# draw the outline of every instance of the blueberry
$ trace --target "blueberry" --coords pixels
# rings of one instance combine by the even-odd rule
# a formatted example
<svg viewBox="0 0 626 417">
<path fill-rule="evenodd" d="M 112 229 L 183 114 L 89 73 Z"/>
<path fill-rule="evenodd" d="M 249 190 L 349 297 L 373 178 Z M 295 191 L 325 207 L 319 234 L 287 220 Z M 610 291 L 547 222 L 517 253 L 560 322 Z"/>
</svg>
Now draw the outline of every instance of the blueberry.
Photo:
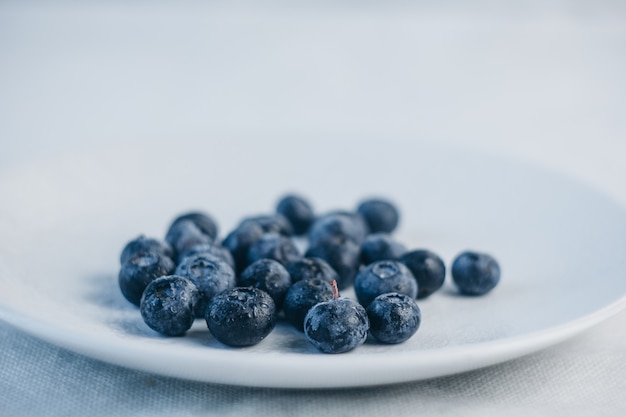
<svg viewBox="0 0 626 417">
<path fill-rule="evenodd" d="M 386 233 L 390 233 L 397 227 L 399 220 L 399 210 L 390 202 L 383 199 L 369 199 L 360 203 L 356 211 L 363 216 L 369 228 L 371 233 L 376 233 L 381 232 Z"/>
<path fill-rule="evenodd" d="M 292 226 L 294 234 L 299 235 L 305 234 L 315 219 L 315 216 L 312 207 L 308 201 L 297 195 L 289 194 L 280 199 L 277 205 L 276 212 L 284 216 Z"/>
<path fill-rule="evenodd" d="M 467 251 L 458 255 L 453 262 L 451 271 L 453 280 L 460 292 L 465 295 L 482 295 L 487 293 L 496 287 L 500 279 L 500 268 L 498 262 L 489 254 Z"/>
<path fill-rule="evenodd" d="M 212 242 L 217 238 L 218 234 L 218 226 L 216 222 L 213 217 L 206 213 L 202 212 L 191 212 L 178 216 L 172 223 L 170 228 L 174 226 L 177 222 L 188 220 L 193 222 L 198 228 L 201 232 L 209 237 Z"/>
<path fill-rule="evenodd" d="M 268 293 L 275 302 L 277 310 L 281 310 L 285 296 L 292 283 L 290 275 L 283 265 L 276 261 L 271 259 L 260 259 L 247 267 L 240 276 L 237 284 L 242 287 L 248 286 L 260 289 Z"/>
<path fill-rule="evenodd" d="M 165 239 L 176 251 L 177 253 L 181 253 L 196 245 L 212 243 L 213 239 L 208 235 L 202 232 L 202 230 L 193 221 L 186 219 L 175 221 L 168 230 Z"/>
<path fill-rule="evenodd" d="M 422 299 L 429 296 L 441 288 L 444 282 L 446 271 L 445 265 L 443 261 L 439 256 L 432 252 L 427 250 L 413 250 L 403 255 L 399 259 L 411 272 L 417 281 L 418 285 L 418 290 L 417 299 Z"/>
<path fill-rule="evenodd" d="M 388 344 L 394 344 L 401 343 L 407 340 L 416 333 L 420 325 L 421 319 L 421 313 L 417 304 L 414 299 L 404 294 L 392 293 L 378 295 L 370 304 L 366 309 L 370 323 L 370 332 L 378 341 Z"/>
<path fill-rule="evenodd" d="M 165 276 L 152 281 L 146 288 L 141 299 L 140 312 L 145 323 L 154 330 L 166 336 L 182 336 L 192 325 L 194 321 L 194 307 L 198 294 L 198 290 L 190 280 L 179 276 Z"/>
<path fill-rule="evenodd" d="M 316 219 L 314 223 L 310 226 L 308 237 L 310 245 L 315 245 L 320 241 L 335 238 L 340 238 L 349 239 L 359 245 L 363 242 L 368 233 L 367 225 L 360 215 L 353 213 L 335 211 L 324 215 Z"/>
<path fill-rule="evenodd" d="M 292 262 L 287 265 L 287 270 L 291 277 L 293 282 L 311 279 L 321 279 L 330 283 L 333 280 L 339 281 L 339 277 L 336 271 L 323 259 L 314 257 L 310 258 L 305 257 Z"/>
<path fill-rule="evenodd" d="M 406 252 L 406 247 L 402 244 L 394 240 L 389 234 L 383 233 L 375 233 L 367 236 L 361 246 L 361 255 L 360 259 L 363 264 L 368 265 L 373 262 L 383 260 L 393 260 L 397 259 Z"/>
<path fill-rule="evenodd" d="M 142 294 L 149 283 L 162 276 L 171 275 L 175 268 L 174 262 L 168 257 L 155 252 L 139 252 L 122 265 L 118 277 L 118 283 L 122 293 L 127 300 L 136 305 L 139 306 Z"/>
<path fill-rule="evenodd" d="M 278 213 L 270 215 L 262 215 L 249 217 L 243 220 L 240 224 L 240 226 L 250 223 L 254 223 L 260 226 L 264 233 L 277 233 L 285 236 L 289 236 L 293 235 L 293 230 L 292 226 L 287 218 L 281 214 Z"/>
<path fill-rule="evenodd" d="M 348 287 L 352 284 L 360 266 L 360 247 L 352 239 L 338 237 L 319 240 L 316 244 L 309 247 L 304 256 L 309 258 L 318 257 L 326 261 L 337 273 L 340 279 L 337 282 L 340 290 Z"/>
<path fill-rule="evenodd" d="M 185 257 L 187 257 L 198 254 L 209 254 L 217 257 L 227 263 L 231 268 L 235 269 L 235 264 L 234 259 L 232 255 L 228 249 L 220 245 L 212 243 L 205 243 L 192 246 L 190 248 L 178 255 L 178 263 L 181 263 Z"/>
<path fill-rule="evenodd" d="M 263 236 L 264 232 L 262 228 L 257 223 L 249 222 L 240 225 L 236 229 L 229 233 L 222 243 L 222 245 L 228 249 L 232 255 L 234 259 L 236 267 L 236 271 L 239 275 L 243 271 L 248 264 L 248 254 L 249 248 Z"/>
<path fill-rule="evenodd" d="M 324 301 L 328 301 L 334 298 L 334 292 L 331 283 L 323 279 L 316 278 L 297 281 L 289 289 L 285 297 L 283 309 L 286 319 L 295 327 L 300 331 L 304 331 L 304 319 L 310 308 L 319 303 Z"/>
<path fill-rule="evenodd" d="M 364 343 L 367 337 L 369 326 L 369 322 L 366 311 L 360 304 L 353 300 L 345 298 L 338 298 L 316 304 L 306 314 L 304 322 L 304 332 L 308 341 L 319 350 L 325 353 L 341 353 L 349 351 Z"/>
<path fill-rule="evenodd" d="M 189 279 L 199 289 L 199 298 L 195 308 L 195 313 L 196 317 L 204 317 L 206 307 L 210 300 L 217 294 L 228 289 L 235 287 L 236 283 L 235 274 L 233 270 L 227 263 L 212 255 L 200 254 L 196 254 L 185 258 L 178 266 L 175 271 L 175 274 Z"/>
<path fill-rule="evenodd" d="M 141 234 L 140 236 L 132 240 L 126 244 L 120 256 L 120 265 L 124 264 L 138 253 L 141 252 L 155 252 L 173 259 L 174 257 L 174 252 L 172 247 L 166 242 L 156 239 L 147 237 Z"/>
<path fill-rule="evenodd" d="M 238 287 L 219 294 L 212 299 L 207 308 L 205 318 L 209 330 L 217 340 L 229 346 L 240 347 L 253 345 L 258 343 L 266 337 L 275 327 L 276 317 L 276 309 L 272 297 L 264 291 L 250 287 Z"/>
<path fill-rule="evenodd" d="M 355 278 L 354 287 L 357 298 L 362 305 L 366 307 L 379 295 L 386 293 L 395 292 L 408 295 L 413 298 L 416 298 L 418 287 L 417 282 L 406 266 L 397 261 L 386 260 L 375 262 L 366 267 L 359 272 Z"/>
<path fill-rule="evenodd" d="M 264 235 L 249 248 L 247 260 L 249 265 L 261 259 L 268 258 L 279 262 L 284 265 L 299 259 L 301 255 L 291 238 L 275 233 L 268 233 Z"/>
</svg>

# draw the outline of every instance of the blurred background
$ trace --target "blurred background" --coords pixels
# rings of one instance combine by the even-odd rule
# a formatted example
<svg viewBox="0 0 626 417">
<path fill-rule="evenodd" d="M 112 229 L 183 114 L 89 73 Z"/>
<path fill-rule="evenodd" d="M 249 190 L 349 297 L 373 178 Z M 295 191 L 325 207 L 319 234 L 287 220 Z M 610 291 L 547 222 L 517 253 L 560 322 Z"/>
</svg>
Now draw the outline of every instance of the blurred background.
<svg viewBox="0 0 626 417">
<path fill-rule="evenodd" d="M 305 134 L 325 138 L 378 136 L 382 146 L 386 138 L 446 142 L 517 155 L 557 168 L 611 192 L 621 192 L 619 169 L 626 151 L 626 2 L 617 1 L 458 1 L 419 2 L 415 1 L 299 1 L 171 2 L 127 1 L 99 2 L 57 1 L 0 1 L 0 168 L 37 155 L 95 144 L 195 135 L 210 139 L 215 132 L 241 133 L 252 138 L 270 135 L 294 141 Z"/>
</svg>

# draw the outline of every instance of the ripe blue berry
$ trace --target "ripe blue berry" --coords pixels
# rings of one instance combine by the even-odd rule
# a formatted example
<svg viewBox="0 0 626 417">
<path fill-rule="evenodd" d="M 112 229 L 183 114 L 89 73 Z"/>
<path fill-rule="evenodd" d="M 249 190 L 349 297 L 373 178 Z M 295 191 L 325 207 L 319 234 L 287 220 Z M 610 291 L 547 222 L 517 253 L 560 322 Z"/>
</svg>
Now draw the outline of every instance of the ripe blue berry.
<svg viewBox="0 0 626 417">
<path fill-rule="evenodd" d="M 330 283 L 331 281 L 340 279 L 336 271 L 324 260 L 320 258 L 312 257 L 313 258 L 304 257 L 288 264 L 287 269 L 291 277 L 293 282 L 312 279 L 321 279 Z"/>
<path fill-rule="evenodd" d="M 175 221 L 167 232 L 165 239 L 176 251 L 177 253 L 181 253 L 196 245 L 205 244 L 209 244 L 213 241 L 211 237 L 203 232 L 192 220 L 186 219 Z"/>
<path fill-rule="evenodd" d="M 120 256 L 120 264 L 123 265 L 129 260 L 137 254 L 141 252 L 155 252 L 173 259 L 174 257 L 174 252 L 172 247 L 166 242 L 156 239 L 147 237 L 141 234 L 140 236 L 132 240 L 126 244 Z"/>
<path fill-rule="evenodd" d="M 404 294 L 392 293 L 378 295 L 366 309 L 370 323 L 370 332 L 378 341 L 388 344 L 394 344 L 401 343 L 407 340 L 417 332 L 421 322 L 421 313 L 417 304 L 413 298 Z"/>
<path fill-rule="evenodd" d="M 395 260 L 397 259 L 406 252 L 406 247 L 402 244 L 394 240 L 389 234 L 383 233 L 375 233 L 367 236 L 361 246 L 361 261 L 364 265 L 368 265 L 373 262 L 383 260 Z"/>
<path fill-rule="evenodd" d="M 271 259 L 260 259 L 247 267 L 238 279 L 238 286 L 243 287 L 252 287 L 260 289 L 268 293 L 272 298 L 276 305 L 276 309 L 281 310 L 285 296 L 292 283 L 290 275 L 283 265 L 276 261 Z"/>
<path fill-rule="evenodd" d="M 191 281 L 179 276 L 165 276 L 152 281 L 146 288 L 141 299 L 140 312 L 145 323 L 154 330 L 166 336 L 182 336 L 192 325 L 194 321 L 194 305 L 197 299 L 198 291 Z"/>
<path fill-rule="evenodd" d="M 275 327 L 276 317 L 276 309 L 273 299 L 265 292 L 256 288 L 248 287 L 239 287 L 223 292 L 215 296 L 210 302 L 206 311 L 205 320 L 210 331 L 217 340 L 229 346 L 241 347 L 257 344 L 267 336 Z"/>
<path fill-rule="evenodd" d="M 254 223 L 261 227 L 264 233 L 277 233 L 285 236 L 289 236 L 293 235 L 293 230 L 292 226 L 287 218 L 281 214 L 277 213 L 270 215 L 262 215 L 245 218 L 240 224 L 240 226 L 250 223 Z"/>
<path fill-rule="evenodd" d="M 406 266 L 399 262 L 395 261 L 378 261 L 367 266 L 358 273 L 355 279 L 354 286 L 357 298 L 362 305 L 366 307 L 379 295 L 386 293 L 395 292 L 408 295 L 413 298 L 416 298 L 418 286 L 417 282 Z"/>
<path fill-rule="evenodd" d="M 235 267 L 235 263 L 232 255 L 229 250 L 222 246 L 214 243 L 206 243 L 192 246 L 188 249 L 178 255 L 178 263 L 180 264 L 185 258 L 190 256 L 199 254 L 212 255 L 222 260 L 234 269 Z"/>
<path fill-rule="evenodd" d="M 418 283 L 418 290 L 417 299 L 422 299 L 429 296 L 441 288 L 444 282 L 446 270 L 444 262 L 439 256 L 432 252 L 427 250 L 414 250 L 403 255 L 399 259 L 412 273 Z"/>
<path fill-rule="evenodd" d="M 202 212 L 190 212 L 179 216 L 172 222 L 170 229 L 178 222 L 188 220 L 193 222 L 198 228 L 201 232 L 209 237 L 212 242 L 217 238 L 218 234 L 218 227 L 216 222 L 213 217 L 206 213 Z"/>
<path fill-rule="evenodd" d="M 234 230 L 228 234 L 222 243 L 222 245 L 228 249 L 233 257 L 236 266 L 235 270 L 239 274 L 243 271 L 248 264 L 248 252 L 250 247 L 264 235 L 263 229 L 257 223 L 249 222 L 240 225 Z"/>
<path fill-rule="evenodd" d="M 455 259 L 452 266 L 452 277 L 454 282 L 462 294 L 475 296 L 485 294 L 492 290 L 498 283 L 500 279 L 500 268 L 498 262 L 489 254 L 467 251 L 458 255 Z"/>
<path fill-rule="evenodd" d="M 285 297 L 283 308 L 286 319 L 295 327 L 300 331 L 304 331 L 304 319 L 309 310 L 315 305 L 321 302 L 330 300 L 334 298 L 334 293 L 333 288 L 330 282 L 319 278 L 312 278 L 295 282 L 289 289 Z"/>
<path fill-rule="evenodd" d="M 268 233 L 264 235 L 249 248 L 247 260 L 248 260 L 248 266 L 258 260 L 266 258 L 272 259 L 284 265 L 299 259 L 301 255 L 291 238 L 275 233 Z"/>
<path fill-rule="evenodd" d="M 199 254 L 187 257 L 176 267 L 175 274 L 189 279 L 197 288 L 199 292 L 199 296 L 195 308 L 195 313 L 196 317 L 204 317 L 206 307 L 209 302 L 215 295 L 232 288 L 236 286 L 236 280 L 234 271 L 227 263 L 216 257 L 211 255 Z"/>
<path fill-rule="evenodd" d="M 276 208 L 276 212 L 284 216 L 292 226 L 294 234 L 299 235 L 305 234 L 315 219 L 315 216 L 312 207 L 308 201 L 297 195 L 287 195 L 282 198 L 279 201 Z"/>
<path fill-rule="evenodd" d="M 368 233 L 367 225 L 361 216 L 355 213 L 335 211 L 324 215 L 316 219 L 311 226 L 308 234 L 309 244 L 313 246 L 317 245 L 320 241 L 335 238 L 350 239 L 358 245 L 362 243 Z"/>
<path fill-rule="evenodd" d="M 118 284 L 122 293 L 127 300 L 136 305 L 139 306 L 142 294 L 149 283 L 162 276 L 171 275 L 175 268 L 174 262 L 168 257 L 155 252 L 139 252 L 126 262 L 122 266 L 118 276 Z"/>
<path fill-rule="evenodd" d="M 347 288 L 352 284 L 360 266 L 360 247 L 353 240 L 343 237 L 330 238 L 320 240 L 315 244 L 310 246 L 304 255 L 308 258 L 318 257 L 326 261 L 337 273 L 340 279 L 337 282 L 340 290 Z"/>
<path fill-rule="evenodd" d="M 383 199 L 369 199 L 360 203 L 356 211 L 363 216 L 369 228 L 371 233 L 376 233 L 380 232 L 387 233 L 391 233 L 397 226 L 399 222 L 399 210 L 390 202 Z"/>
</svg>

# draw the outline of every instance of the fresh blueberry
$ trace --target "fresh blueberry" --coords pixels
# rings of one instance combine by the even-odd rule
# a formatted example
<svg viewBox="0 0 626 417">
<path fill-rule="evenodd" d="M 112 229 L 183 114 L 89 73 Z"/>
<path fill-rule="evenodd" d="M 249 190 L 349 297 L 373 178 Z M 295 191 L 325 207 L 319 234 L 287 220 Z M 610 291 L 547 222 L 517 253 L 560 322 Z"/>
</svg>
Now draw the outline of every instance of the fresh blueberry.
<svg viewBox="0 0 626 417">
<path fill-rule="evenodd" d="M 393 260 L 397 259 L 407 251 L 406 247 L 392 238 L 389 234 L 383 233 L 375 233 L 367 236 L 361 246 L 361 261 L 364 265 L 368 265 L 373 262 L 383 260 Z"/>
<path fill-rule="evenodd" d="M 490 254 L 480 253 L 471 251 L 467 251 L 458 255 L 455 259 L 452 265 L 452 277 L 461 294 L 476 296 L 485 294 L 495 288 L 500 279 L 500 268 L 498 263 Z"/>
<path fill-rule="evenodd" d="M 172 223 L 171 227 L 178 222 L 188 220 L 192 221 L 199 229 L 202 233 L 208 236 L 213 241 L 217 238 L 219 229 L 217 224 L 213 217 L 206 213 L 202 212 L 190 212 L 185 214 L 178 216 Z"/>
<path fill-rule="evenodd" d="M 171 275 L 175 268 L 174 262 L 168 257 L 155 252 L 139 252 L 122 265 L 118 277 L 118 283 L 122 293 L 127 300 L 136 305 L 139 306 L 142 294 L 149 283 L 162 276 Z"/>
<path fill-rule="evenodd" d="M 418 287 L 417 282 L 411 273 L 405 265 L 397 261 L 388 260 L 375 262 L 361 270 L 357 275 L 354 282 L 354 287 L 357 298 L 362 305 L 366 307 L 379 295 L 386 293 L 395 292 L 408 295 L 413 298 L 416 298 Z"/>
<path fill-rule="evenodd" d="M 207 308 L 205 318 L 209 330 L 217 340 L 229 346 L 240 347 L 253 345 L 258 343 L 262 340 L 272 331 L 275 326 L 277 312 L 272 297 L 264 291 L 250 287 L 238 287 L 218 294 L 212 299 Z"/>
<path fill-rule="evenodd" d="M 194 307 L 198 294 L 198 290 L 190 280 L 179 276 L 165 276 L 152 281 L 146 288 L 141 299 L 140 312 L 145 323 L 154 330 L 166 336 L 182 336 L 192 325 L 194 321 Z"/>
<path fill-rule="evenodd" d="M 330 282 L 334 280 L 338 281 L 340 279 L 336 271 L 324 260 L 320 258 L 313 257 L 311 258 L 301 258 L 287 265 L 287 270 L 291 277 L 293 282 L 311 279 L 321 279 L 330 283 Z"/>
<path fill-rule="evenodd" d="M 277 213 L 270 215 L 262 215 L 245 218 L 240 224 L 240 226 L 250 223 L 254 223 L 260 226 L 264 233 L 277 233 L 285 236 L 289 236 L 293 235 L 293 229 L 291 224 L 287 218 L 281 214 Z"/>
<path fill-rule="evenodd" d="M 349 239 L 359 245 L 363 242 L 368 233 L 367 225 L 360 215 L 354 213 L 335 211 L 319 217 L 315 221 L 310 227 L 308 237 L 310 245 L 315 245 L 320 241 L 332 238 L 342 238 Z"/>
<path fill-rule="evenodd" d="M 417 332 L 421 322 L 421 313 L 417 304 L 413 298 L 404 294 L 392 293 L 378 295 L 370 304 L 366 309 L 370 323 L 370 332 L 378 341 L 388 344 L 394 344 L 401 343 L 407 340 Z"/>
<path fill-rule="evenodd" d="M 341 353 L 349 351 L 364 343 L 367 338 L 369 327 L 369 321 L 365 308 L 355 301 L 347 298 L 337 298 L 337 293 L 332 300 L 319 303 L 310 308 L 304 319 L 304 332 L 308 341 L 319 350 L 325 353 Z"/>
<path fill-rule="evenodd" d="M 309 247 L 305 255 L 308 258 L 318 257 L 326 261 L 337 273 L 340 279 L 337 282 L 340 290 L 351 286 L 358 271 L 360 266 L 360 247 L 353 240 L 343 237 L 320 239 L 316 244 Z"/>
<path fill-rule="evenodd" d="M 173 259 L 174 257 L 174 252 L 172 247 L 166 242 L 156 239 L 147 237 L 141 234 L 140 236 L 132 240 L 126 244 L 120 256 L 120 264 L 123 265 L 129 260 L 137 254 L 141 252 L 155 252 Z"/>
<path fill-rule="evenodd" d="M 283 308 L 286 319 L 295 327 L 300 331 L 304 331 L 304 319 L 310 308 L 319 303 L 324 301 L 328 301 L 334 298 L 334 292 L 331 283 L 323 279 L 317 278 L 312 278 L 298 281 L 293 284 L 287 292 L 284 302 Z"/>
<path fill-rule="evenodd" d="M 204 317 L 205 311 L 208 303 L 215 295 L 232 288 L 236 286 L 236 280 L 234 271 L 227 263 L 212 255 L 200 254 L 196 254 L 185 258 L 182 262 L 176 269 L 175 274 L 189 279 L 199 289 L 199 298 L 195 308 L 195 313 L 196 317 Z"/>
<path fill-rule="evenodd" d="M 312 207 L 308 201 L 297 195 L 290 194 L 285 196 L 279 200 L 276 210 L 277 213 L 283 215 L 289 222 L 293 228 L 294 234 L 299 235 L 305 234 L 315 219 L 315 216 Z"/>
<path fill-rule="evenodd" d="M 417 299 L 422 299 L 429 296 L 441 288 L 444 282 L 446 271 L 445 265 L 443 261 L 439 256 L 432 252 L 427 250 L 414 250 L 405 254 L 399 258 L 400 262 L 407 266 L 417 281 L 418 285 L 418 290 Z"/>
<path fill-rule="evenodd" d="M 178 255 L 178 263 L 181 263 L 185 257 L 186 257 L 198 254 L 210 254 L 217 257 L 221 259 L 234 269 L 235 269 L 235 263 L 232 255 L 228 249 L 220 245 L 213 243 L 207 243 L 203 244 L 195 245 L 188 249 L 184 252 Z"/>
<path fill-rule="evenodd" d="M 194 246 L 204 244 L 210 244 L 213 240 L 210 236 L 202 232 L 202 230 L 192 220 L 185 219 L 174 222 L 168 230 L 165 239 L 176 251 L 177 254 L 182 253 Z"/>
<path fill-rule="evenodd" d="M 276 261 L 271 259 L 260 259 L 247 267 L 238 279 L 238 286 L 244 287 L 248 286 L 260 289 L 268 293 L 275 302 L 277 310 L 281 310 L 285 296 L 292 283 L 290 275 L 283 265 Z"/>
<path fill-rule="evenodd" d="M 363 216 L 369 228 L 371 233 L 377 233 L 381 232 L 386 233 L 390 233 L 397 227 L 399 220 L 399 210 L 390 202 L 383 199 L 369 199 L 360 203 L 356 211 Z"/>
<path fill-rule="evenodd" d="M 302 256 L 291 238 L 275 233 L 268 233 L 264 235 L 249 248 L 247 260 L 249 265 L 261 259 L 268 258 L 279 262 L 284 265 L 285 265 L 298 259 Z"/>
<path fill-rule="evenodd" d="M 243 271 L 248 264 L 248 254 L 249 248 L 263 236 L 264 232 L 261 226 L 253 222 L 249 222 L 240 225 L 236 229 L 229 233 L 222 243 L 222 245 L 228 249 L 232 255 L 234 259 L 236 267 L 236 271 L 239 275 Z"/>
</svg>

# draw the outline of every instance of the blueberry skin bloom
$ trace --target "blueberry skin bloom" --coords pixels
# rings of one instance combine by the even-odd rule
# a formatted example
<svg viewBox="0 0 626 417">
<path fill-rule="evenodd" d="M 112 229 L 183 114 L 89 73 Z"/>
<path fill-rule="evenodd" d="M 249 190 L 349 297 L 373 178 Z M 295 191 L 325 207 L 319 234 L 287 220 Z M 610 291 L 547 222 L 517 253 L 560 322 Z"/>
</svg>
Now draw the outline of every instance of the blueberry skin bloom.
<svg viewBox="0 0 626 417">
<path fill-rule="evenodd" d="M 392 293 L 382 294 L 374 299 L 366 309 L 370 323 L 370 332 L 379 342 L 387 344 L 395 344 L 404 342 L 414 335 L 417 331 L 421 322 L 421 312 L 417 304 L 414 299 L 404 294 Z"/>
<path fill-rule="evenodd" d="M 129 260 L 137 254 L 141 252 L 155 252 L 173 259 L 174 257 L 174 252 L 172 247 L 166 242 L 156 239 L 147 237 L 143 235 L 141 235 L 126 244 L 120 256 L 120 264 L 123 265 Z"/>
<path fill-rule="evenodd" d="M 264 233 L 277 233 L 285 236 L 289 236 L 293 235 L 293 229 L 291 224 L 287 218 L 281 214 L 278 213 L 270 215 L 262 215 L 247 217 L 240 224 L 240 226 L 245 225 L 250 223 L 254 223 L 261 227 Z"/>
<path fill-rule="evenodd" d="M 394 292 L 407 295 L 412 298 L 416 298 L 418 287 L 417 282 L 407 267 L 397 261 L 379 261 L 369 265 L 358 273 L 355 279 L 354 286 L 357 298 L 362 305 L 366 307 L 379 295 L 386 293 Z"/>
<path fill-rule="evenodd" d="M 342 212 L 335 211 L 324 215 L 315 220 L 311 226 L 308 235 L 309 243 L 313 246 L 324 240 L 331 238 L 336 238 L 349 239 L 359 245 L 363 242 L 369 231 L 363 218 L 356 213 Z"/>
<path fill-rule="evenodd" d="M 284 216 L 288 220 L 292 227 L 295 235 L 302 235 L 306 233 L 315 219 L 314 212 L 309 202 L 303 198 L 297 195 L 290 194 L 285 196 L 279 200 L 276 208 L 276 212 Z"/>
<path fill-rule="evenodd" d="M 175 271 L 175 274 L 189 279 L 198 289 L 199 293 L 199 297 L 195 307 L 195 315 L 199 318 L 204 317 L 207 306 L 210 300 L 217 294 L 228 289 L 234 288 L 236 284 L 235 274 L 232 268 L 225 262 L 211 255 L 199 254 L 185 258 L 178 266 Z"/>
<path fill-rule="evenodd" d="M 155 252 L 140 252 L 126 262 L 122 266 L 118 275 L 118 284 L 122 293 L 127 300 L 139 307 L 142 294 L 147 286 L 156 279 L 163 276 L 171 275 L 175 268 L 174 262 L 168 257 Z"/>
<path fill-rule="evenodd" d="M 321 279 L 330 283 L 332 280 L 339 281 L 340 279 L 336 271 L 323 259 L 315 257 L 307 258 L 309 257 L 304 257 L 288 264 L 287 269 L 293 282 L 312 279 Z"/>
<path fill-rule="evenodd" d="M 249 248 L 247 260 L 249 265 L 261 259 L 267 258 L 275 260 L 285 266 L 301 257 L 301 255 L 291 238 L 275 233 L 268 233 L 264 235 Z"/>
<path fill-rule="evenodd" d="M 140 313 L 145 323 L 154 330 L 166 336 L 182 336 L 192 325 L 194 321 L 194 305 L 197 300 L 198 291 L 191 281 L 179 276 L 165 276 L 152 281 L 147 287 L 142 297 L 140 305 Z"/>
<path fill-rule="evenodd" d="M 247 258 L 249 249 L 254 243 L 261 239 L 265 232 L 263 230 L 259 224 L 253 222 L 250 222 L 239 225 L 236 229 L 229 233 L 221 244 L 228 249 L 233 257 L 236 266 L 235 270 L 239 274 L 243 271 L 248 264 Z"/>
<path fill-rule="evenodd" d="M 243 287 L 252 287 L 260 289 L 268 293 L 275 302 L 277 311 L 281 309 L 283 304 L 284 298 L 292 283 L 291 276 L 282 264 L 272 259 L 260 259 L 247 267 L 238 279 L 238 286 Z"/>
<path fill-rule="evenodd" d="M 169 229 L 165 237 L 166 242 L 170 244 L 175 249 L 177 253 L 181 253 L 196 245 L 212 243 L 213 239 L 202 231 L 192 220 L 185 219 L 174 222 Z"/>
<path fill-rule="evenodd" d="M 491 291 L 498 283 L 500 279 L 500 268 L 498 263 L 490 254 L 480 253 L 471 251 L 467 251 L 458 255 L 453 262 L 451 271 L 453 280 L 461 294 L 475 296 L 483 295 Z"/>
<path fill-rule="evenodd" d="M 228 249 L 220 245 L 211 243 L 205 243 L 192 246 L 184 252 L 178 255 L 178 263 L 180 264 L 184 259 L 186 257 L 199 254 L 205 254 L 212 255 L 222 260 L 228 264 L 231 268 L 235 269 L 235 264 L 234 259 L 232 255 Z"/>
<path fill-rule="evenodd" d="M 399 259 L 412 273 L 418 283 L 418 290 L 417 299 L 423 299 L 429 296 L 441 288 L 445 280 L 446 268 L 444 262 L 439 256 L 432 252 L 427 250 L 414 250 L 403 255 Z"/>
<path fill-rule="evenodd" d="M 360 257 L 361 261 L 364 265 L 368 265 L 375 261 L 386 260 L 396 260 L 407 251 L 406 247 L 402 244 L 394 240 L 389 234 L 383 233 L 375 233 L 367 236 L 361 246 L 361 253 Z"/>
<path fill-rule="evenodd" d="M 319 350 L 325 353 L 341 353 L 349 351 L 364 343 L 367 338 L 369 327 L 369 320 L 365 309 L 355 301 L 345 298 L 339 298 L 319 303 L 312 307 L 305 316 L 304 325 L 304 332 L 308 341 Z"/>
<path fill-rule="evenodd" d="M 249 287 L 238 287 L 221 293 L 213 298 L 207 308 L 205 318 L 209 330 L 217 340 L 224 344 L 235 347 L 239 347 L 255 345 L 265 338 L 274 328 L 276 320 L 276 310 L 274 302 L 270 295 L 260 289 Z"/>
<path fill-rule="evenodd" d="M 369 228 L 371 233 L 376 233 L 380 232 L 387 233 L 391 233 L 397 226 L 399 222 L 399 210 L 390 202 L 383 199 L 369 199 L 360 203 L 356 211 L 363 216 Z"/>
<path fill-rule="evenodd" d="M 334 291 L 332 285 L 328 281 L 318 278 L 313 278 L 295 282 L 289 289 L 286 294 L 283 307 L 285 317 L 297 330 L 304 331 L 304 319 L 309 310 L 315 305 L 321 302 L 332 300 L 334 297 Z"/>
<path fill-rule="evenodd" d="M 344 289 L 349 287 L 353 283 L 360 266 L 360 246 L 350 239 L 339 237 L 334 238 L 330 238 L 318 241 L 315 245 L 310 246 L 305 254 L 306 258 L 313 258 L 318 257 L 326 261 L 337 273 L 340 279 L 337 280 L 339 289 Z"/>
<path fill-rule="evenodd" d="M 188 220 L 192 222 L 197 226 L 201 233 L 207 235 L 212 242 L 217 238 L 219 229 L 217 224 L 213 217 L 206 213 L 202 212 L 190 212 L 181 215 L 176 218 L 172 223 L 170 230 L 177 222 Z"/>
</svg>

